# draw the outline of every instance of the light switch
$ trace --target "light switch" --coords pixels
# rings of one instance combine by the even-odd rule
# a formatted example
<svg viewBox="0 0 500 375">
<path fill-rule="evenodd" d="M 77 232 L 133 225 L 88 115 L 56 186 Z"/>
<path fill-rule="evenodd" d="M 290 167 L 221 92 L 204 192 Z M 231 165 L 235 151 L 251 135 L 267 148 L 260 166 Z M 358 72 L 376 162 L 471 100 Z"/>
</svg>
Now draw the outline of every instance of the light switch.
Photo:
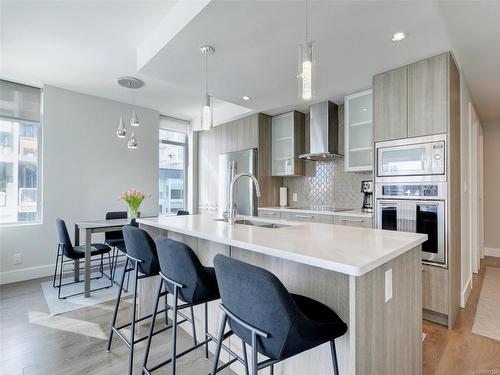
<svg viewBox="0 0 500 375">
<path fill-rule="evenodd" d="M 292 198 L 293 202 L 297 202 L 297 199 L 298 201 L 297 193 L 293 193 Z"/>
<path fill-rule="evenodd" d="M 386 303 L 391 300 L 393 295 L 392 278 L 392 268 L 385 272 L 385 303 Z"/>
</svg>

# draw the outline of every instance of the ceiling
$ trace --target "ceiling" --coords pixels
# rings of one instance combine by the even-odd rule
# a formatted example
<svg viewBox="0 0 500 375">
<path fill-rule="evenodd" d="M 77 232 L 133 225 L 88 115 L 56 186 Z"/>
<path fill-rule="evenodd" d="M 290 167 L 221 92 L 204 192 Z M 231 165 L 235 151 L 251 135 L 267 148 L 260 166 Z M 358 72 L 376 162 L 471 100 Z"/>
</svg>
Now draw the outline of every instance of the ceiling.
<svg viewBox="0 0 500 375">
<path fill-rule="evenodd" d="M 147 83 L 136 95 L 137 104 L 159 110 L 163 114 L 190 120 L 198 117 L 199 109 L 203 60 L 198 47 L 209 43 L 217 50 L 209 59 L 209 92 L 217 98 L 214 112 L 218 122 L 246 113 L 261 111 L 271 115 L 291 109 L 307 110 L 308 104 L 297 98 L 297 45 L 304 42 L 304 3 L 300 1 L 233 1 L 211 0 L 189 1 L 119 1 L 77 2 L 67 1 L 1 1 L 0 6 L 0 76 L 6 79 L 37 85 L 49 84 L 116 100 L 123 99 L 115 78 L 122 75 L 135 75 Z M 499 27 L 487 5 L 473 6 L 465 2 L 438 3 L 427 1 L 410 2 L 388 1 L 309 1 L 309 35 L 314 41 L 317 73 L 315 102 L 327 99 L 340 103 L 344 95 L 370 86 L 373 74 L 454 48 L 469 85 L 482 120 L 500 119 L 499 93 L 500 87 L 499 50 L 492 47 L 500 35 Z M 410 37 L 400 43 L 391 43 L 390 38 L 395 31 L 406 31 Z M 251 96 L 253 100 L 246 102 L 242 100 L 243 95 Z M 466 22 L 457 21 L 457 17 L 466 17 Z"/>
</svg>

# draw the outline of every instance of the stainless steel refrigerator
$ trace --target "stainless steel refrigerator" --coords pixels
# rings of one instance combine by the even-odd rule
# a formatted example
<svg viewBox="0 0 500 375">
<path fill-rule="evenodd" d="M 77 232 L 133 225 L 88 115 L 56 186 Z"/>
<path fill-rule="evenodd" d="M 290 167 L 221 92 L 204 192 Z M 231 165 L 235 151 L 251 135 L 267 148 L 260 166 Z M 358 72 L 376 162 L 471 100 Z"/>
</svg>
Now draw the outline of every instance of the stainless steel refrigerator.
<svg viewBox="0 0 500 375">
<path fill-rule="evenodd" d="M 221 218 L 229 209 L 229 189 L 231 180 L 237 173 L 248 172 L 254 174 L 257 178 L 257 149 L 249 149 L 240 151 L 220 154 L 218 168 L 218 213 Z M 252 216 L 257 216 L 257 199 L 255 189 L 251 180 L 246 177 L 242 177 L 236 183 L 234 192 L 237 209 L 237 214 Z"/>
</svg>

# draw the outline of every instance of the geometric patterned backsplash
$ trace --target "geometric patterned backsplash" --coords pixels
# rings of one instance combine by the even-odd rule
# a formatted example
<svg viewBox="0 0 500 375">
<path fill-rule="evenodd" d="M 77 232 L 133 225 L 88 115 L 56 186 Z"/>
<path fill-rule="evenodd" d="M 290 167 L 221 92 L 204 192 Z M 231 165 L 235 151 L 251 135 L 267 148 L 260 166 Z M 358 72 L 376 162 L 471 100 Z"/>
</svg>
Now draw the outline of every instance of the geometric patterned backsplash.
<svg viewBox="0 0 500 375">
<path fill-rule="evenodd" d="M 360 191 L 362 181 L 372 179 L 372 172 L 344 172 L 344 162 L 342 158 L 336 158 L 329 161 L 306 162 L 306 176 L 302 177 L 283 177 L 283 186 L 288 188 L 288 204 L 292 206 L 329 206 L 339 208 L 348 208 L 359 209 L 362 207 L 363 195 Z M 298 198 L 297 202 L 292 202 L 292 194 L 297 192 Z"/>
</svg>

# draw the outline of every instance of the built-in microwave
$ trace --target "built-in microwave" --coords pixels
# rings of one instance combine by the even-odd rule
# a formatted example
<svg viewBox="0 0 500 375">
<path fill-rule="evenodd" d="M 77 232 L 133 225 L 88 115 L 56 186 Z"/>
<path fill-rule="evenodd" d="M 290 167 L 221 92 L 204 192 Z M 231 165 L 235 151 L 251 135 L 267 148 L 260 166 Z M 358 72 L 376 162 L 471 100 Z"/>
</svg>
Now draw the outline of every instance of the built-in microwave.
<svg viewBox="0 0 500 375">
<path fill-rule="evenodd" d="M 445 176 L 446 170 L 446 134 L 437 135 L 380 142 L 376 142 L 377 168 L 377 175 L 379 178 L 405 176 Z"/>
</svg>

